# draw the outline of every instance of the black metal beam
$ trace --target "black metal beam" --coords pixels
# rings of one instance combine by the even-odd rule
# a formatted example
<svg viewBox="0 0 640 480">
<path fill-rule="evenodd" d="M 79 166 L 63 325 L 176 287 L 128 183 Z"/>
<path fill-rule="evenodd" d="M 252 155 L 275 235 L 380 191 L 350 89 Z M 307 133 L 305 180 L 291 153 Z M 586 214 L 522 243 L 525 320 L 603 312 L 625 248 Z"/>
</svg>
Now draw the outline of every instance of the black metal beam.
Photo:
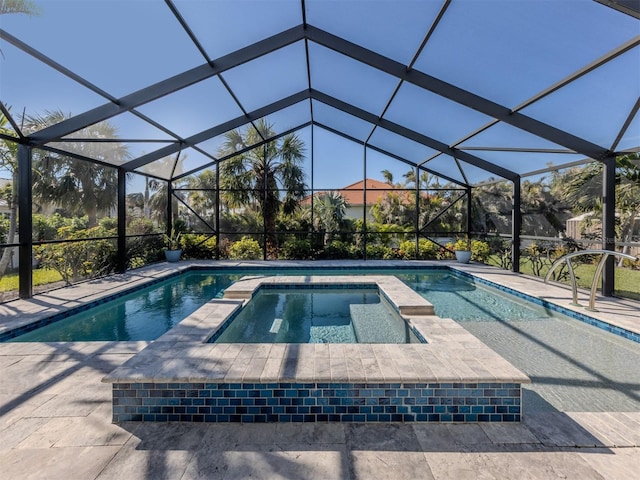
<svg viewBox="0 0 640 480">
<path fill-rule="evenodd" d="M 309 92 L 304 90 L 259 109 L 216 126 L 198 133 L 192 136 L 187 138 L 183 144 L 172 144 L 128 162 L 121 166 L 127 170 L 133 170 L 149 163 L 177 152 L 186 146 L 195 145 L 209 139 L 240 127 L 252 121 L 273 113 L 299 102 L 309 98 Z"/>
<path fill-rule="evenodd" d="M 311 89 L 311 96 L 312 98 L 371 123 L 379 126 L 407 138 L 451 156 L 457 158 L 482 169 L 499 176 L 513 181 L 517 177 L 516 173 L 502 167 L 493 164 L 476 156 L 455 148 L 450 147 L 446 144 L 437 140 L 400 125 L 385 119 L 380 119 L 375 115 L 324 93 Z"/>
<path fill-rule="evenodd" d="M 603 217 L 602 222 L 602 249 L 606 250 L 615 251 L 615 211 L 616 197 L 615 193 L 616 179 L 616 157 L 612 155 L 605 159 L 603 172 L 602 213 Z M 615 264 L 613 256 L 609 256 L 604 267 L 602 278 L 602 294 L 605 296 L 612 296 L 615 288 L 614 277 Z"/>
<path fill-rule="evenodd" d="M 126 180 L 127 172 L 118 167 L 117 174 L 118 187 L 117 194 L 117 250 L 116 273 L 125 273 L 127 266 L 126 231 Z"/>
<path fill-rule="evenodd" d="M 142 89 L 116 100 L 93 109 L 35 133 L 29 137 L 35 145 L 46 143 L 58 139 L 88 126 L 107 119 L 211 77 L 237 66 L 289 45 L 304 38 L 304 30 L 301 25 L 287 30 L 261 41 L 214 60 L 214 67 L 207 63 Z"/>
<path fill-rule="evenodd" d="M 19 213 L 18 218 L 19 252 L 19 297 L 23 299 L 31 298 L 33 293 L 32 284 L 32 247 L 33 243 L 32 230 L 32 148 L 22 144 L 18 146 L 18 166 L 17 170 L 18 180 L 18 205 Z"/>
<path fill-rule="evenodd" d="M 305 33 L 310 40 L 377 69 L 391 75 L 430 91 L 474 110 L 567 148 L 595 159 L 604 159 L 609 151 L 600 146 L 522 114 L 468 91 L 443 81 L 435 77 L 413 69 L 409 70 L 403 64 L 315 27 L 308 25 Z"/>
<path fill-rule="evenodd" d="M 63 66 L 53 60 L 15 37 L 3 29 L 0 28 L 0 37 L 4 40 L 43 63 L 99 95 L 113 102 L 117 101 L 117 99 L 105 91 Z"/>
<path fill-rule="evenodd" d="M 518 273 L 520 272 L 520 260 L 521 230 L 522 224 L 521 201 L 521 187 L 520 176 L 513 183 L 512 219 L 512 271 Z"/>
<path fill-rule="evenodd" d="M 624 136 L 629 127 L 640 110 L 640 96 L 632 108 L 623 125 L 612 145 L 611 150 L 614 151 L 616 150 L 620 142 Z"/>
</svg>

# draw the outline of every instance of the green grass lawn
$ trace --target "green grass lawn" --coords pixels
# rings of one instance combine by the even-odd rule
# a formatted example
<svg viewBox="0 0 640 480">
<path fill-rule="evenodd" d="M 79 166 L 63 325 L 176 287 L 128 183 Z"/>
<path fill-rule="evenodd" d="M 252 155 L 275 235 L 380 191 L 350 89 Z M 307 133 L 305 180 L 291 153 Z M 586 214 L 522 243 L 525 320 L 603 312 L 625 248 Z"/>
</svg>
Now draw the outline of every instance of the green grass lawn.
<svg viewBox="0 0 640 480">
<path fill-rule="evenodd" d="M 615 286 L 616 284 L 615 294 L 622 297 L 640 300 L 640 270 L 634 270 L 627 268 L 615 268 Z M 595 264 L 584 264 L 580 265 L 574 265 L 574 270 L 578 286 L 586 289 L 590 289 L 597 265 Z M 520 265 L 520 272 L 529 275 L 533 275 L 531 263 L 522 257 Z M 541 270 L 541 277 L 544 278 L 550 266 L 544 266 Z M 569 279 L 561 282 L 570 285 Z M 488 263 L 491 264 L 491 258 Z"/>
<path fill-rule="evenodd" d="M 35 269 L 33 272 L 33 285 L 35 286 L 58 282 L 63 279 L 57 271 L 50 269 Z M 0 278 L 0 292 L 14 291 L 19 289 L 18 273 L 12 273 L 12 274 L 8 274 Z"/>
</svg>

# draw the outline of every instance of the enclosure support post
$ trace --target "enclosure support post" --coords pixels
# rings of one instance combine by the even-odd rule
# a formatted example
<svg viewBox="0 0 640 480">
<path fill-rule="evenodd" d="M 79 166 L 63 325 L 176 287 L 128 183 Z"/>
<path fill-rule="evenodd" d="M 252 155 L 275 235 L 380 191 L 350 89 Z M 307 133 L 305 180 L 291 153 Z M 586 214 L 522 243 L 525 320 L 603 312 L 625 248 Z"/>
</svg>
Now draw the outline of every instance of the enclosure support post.
<svg viewBox="0 0 640 480">
<path fill-rule="evenodd" d="M 166 234 L 171 237 L 173 225 L 173 213 L 172 209 L 173 201 L 173 184 L 171 180 L 167 180 L 167 208 L 166 206 L 167 217 Z"/>
<path fill-rule="evenodd" d="M 216 230 L 215 237 L 216 241 L 215 256 L 216 260 L 220 260 L 220 243 L 221 239 L 220 232 L 220 197 L 221 199 L 220 190 L 220 162 L 216 162 L 216 197 L 215 224 Z"/>
<path fill-rule="evenodd" d="M 262 182 L 263 186 L 263 191 L 261 192 L 263 196 L 263 207 L 262 211 L 263 219 L 263 260 L 267 261 L 268 255 L 268 251 L 267 253 L 268 245 L 268 237 L 274 233 L 268 231 L 267 219 L 268 217 L 267 210 L 268 189 L 267 178 L 267 143 L 264 143 L 263 148 L 263 162 L 265 165 Z"/>
<path fill-rule="evenodd" d="M 615 204 L 616 160 L 615 156 L 611 155 L 604 159 L 603 184 L 603 193 L 602 191 L 603 205 L 602 236 L 602 250 L 615 251 Z M 610 256 L 605 262 L 602 278 L 602 294 L 605 296 L 612 296 L 615 288 L 614 279 L 615 270 L 614 257 Z"/>
<path fill-rule="evenodd" d="M 467 203 L 466 208 L 466 224 L 465 228 L 467 237 L 470 239 L 470 236 L 472 227 L 472 223 L 471 219 L 472 215 L 472 187 L 467 185 L 466 190 Z"/>
<path fill-rule="evenodd" d="M 32 148 L 26 145 L 20 144 L 18 147 L 18 182 L 17 186 L 18 196 L 18 207 L 19 211 L 18 218 L 19 224 L 18 228 L 19 242 L 18 254 L 19 262 L 19 297 L 23 299 L 31 298 L 33 293 L 32 282 L 32 249 L 33 245 L 32 230 Z"/>
<path fill-rule="evenodd" d="M 520 272 L 520 239 L 522 219 L 521 210 L 521 187 L 520 178 L 519 175 L 515 181 L 514 179 L 513 186 L 512 219 L 512 271 L 518 273 Z"/>
<path fill-rule="evenodd" d="M 415 196 L 415 202 L 416 208 L 414 226 L 416 232 L 415 235 L 415 258 L 418 259 L 420 258 L 419 242 L 420 240 L 420 180 L 419 182 L 420 175 L 420 171 L 418 166 L 416 164 L 415 171 L 415 185 L 416 189 Z"/>
<path fill-rule="evenodd" d="M 367 261 L 367 243 L 368 238 L 367 212 L 367 187 L 366 183 L 367 177 L 367 143 L 365 142 L 363 146 L 363 212 L 363 259 Z"/>
<path fill-rule="evenodd" d="M 116 273 L 123 273 L 126 271 L 127 263 L 126 238 L 126 172 L 123 168 L 118 168 L 117 214 L 117 258 Z"/>
</svg>

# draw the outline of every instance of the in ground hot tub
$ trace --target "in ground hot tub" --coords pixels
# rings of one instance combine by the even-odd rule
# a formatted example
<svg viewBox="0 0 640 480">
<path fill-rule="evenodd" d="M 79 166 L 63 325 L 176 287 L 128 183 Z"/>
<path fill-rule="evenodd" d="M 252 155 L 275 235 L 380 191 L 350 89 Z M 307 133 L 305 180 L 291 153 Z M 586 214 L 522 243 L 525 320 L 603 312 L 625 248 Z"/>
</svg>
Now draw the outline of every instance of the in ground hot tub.
<svg viewBox="0 0 640 480">
<path fill-rule="evenodd" d="M 531 380 L 453 320 L 436 317 L 431 304 L 394 276 L 333 277 L 315 276 L 244 278 L 225 290 L 225 298 L 212 300 L 102 380 L 113 384 L 113 421 L 194 422 L 515 422 L 521 421 L 521 385 Z M 424 343 L 212 343 L 242 310 L 243 306 L 262 288 L 352 288 L 376 288 L 380 297 Z M 274 315 L 268 329 L 279 330 L 278 317 Z"/>
<path fill-rule="evenodd" d="M 328 284 L 279 286 L 271 284 L 263 284 L 230 323 L 219 330 L 211 340 L 217 343 L 417 343 L 421 342 L 409 325 L 380 292 L 377 285 L 346 284 L 339 287 Z"/>
</svg>

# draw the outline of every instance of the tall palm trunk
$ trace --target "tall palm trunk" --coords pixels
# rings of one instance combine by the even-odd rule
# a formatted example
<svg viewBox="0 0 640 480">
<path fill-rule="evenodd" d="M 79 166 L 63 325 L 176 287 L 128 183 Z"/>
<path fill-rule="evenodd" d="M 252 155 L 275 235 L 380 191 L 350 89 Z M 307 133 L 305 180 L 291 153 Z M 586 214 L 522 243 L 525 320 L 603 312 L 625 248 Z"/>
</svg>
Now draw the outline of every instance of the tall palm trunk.
<svg viewBox="0 0 640 480">
<path fill-rule="evenodd" d="M 9 229 L 7 236 L 7 243 L 10 244 L 14 243 L 15 239 L 15 233 L 17 225 L 17 207 L 18 203 L 17 194 L 17 180 L 15 172 L 12 179 L 12 188 L 11 195 L 9 199 L 10 214 Z M 3 250 L 2 256 L 0 259 L 0 277 L 4 276 L 5 273 L 11 259 L 13 252 L 13 247 L 8 247 Z"/>
</svg>

